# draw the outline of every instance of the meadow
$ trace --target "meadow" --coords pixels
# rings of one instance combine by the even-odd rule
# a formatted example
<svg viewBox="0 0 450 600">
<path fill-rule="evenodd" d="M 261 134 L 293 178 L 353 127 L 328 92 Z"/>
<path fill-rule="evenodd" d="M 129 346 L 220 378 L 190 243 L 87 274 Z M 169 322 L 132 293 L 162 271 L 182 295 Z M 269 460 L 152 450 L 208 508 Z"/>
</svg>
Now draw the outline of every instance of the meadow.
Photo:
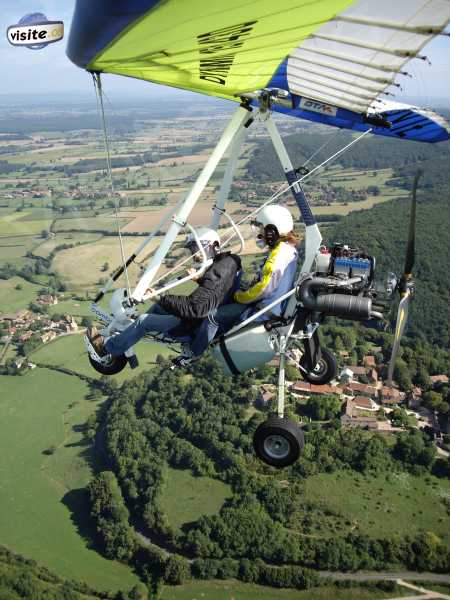
<svg viewBox="0 0 450 600">
<path fill-rule="evenodd" d="M 194 521 L 203 515 L 212 515 L 217 513 L 226 499 L 233 495 L 229 486 L 215 479 L 207 477 L 195 477 L 187 470 L 174 469 L 167 467 L 161 502 L 170 525 L 177 529 L 186 523 Z"/>
<path fill-rule="evenodd" d="M 223 581 L 193 582 L 178 586 L 164 586 L 159 600 L 297 600 L 373 600 L 403 597 L 411 596 L 411 590 L 399 587 L 393 592 L 387 592 L 376 589 L 370 589 L 359 586 L 348 588 L 341 588 L 331 585 L 306 590 L 274 589 L 258 585 L 241 583 L 237 581 Z"/>
<path fill-rule="evenodd" d="M 389 536 L 395 533 L 401 536 L 428 531 L 435 533 L 438 537 L 450 539 L 450 519 L 443 501 L 450 496 L 450 481 L 429 476 L 419 478 L 404 472 L 383 474 L 376 476 L 365 476 L 356 472 L 340 471 L 332 474 L 322 474 L 309 477 L 305 482 L 304 499 L 315 503 L 319 502 L 322 508 L 331 513 L 323 523 L 324 530 L 357 531 L 374 536 Z"/>
<path fill-rule="evenodd" d="M 130 569 L 118 563 L 104 559 L 90 545 L 86 538 L 86 523 L 80 521 L 79 505 L 86 501 L 83 488 L 88 483 L 90 468 L 86 454 L 87 446 L 84 440 L 83 425 L 88 416 L 97 409 L 97 404 L 85 398 L 88 392 L 87 386 L 77 378 L 43 369 L 36 369 L 22 377 L 1 376 L 2 400 L 0 404 L 0 452 L 2 467 L 0 502 L 0 527 L 2 543 L 13 551 L 34 559 L 64 577 L 83 580 L 100 589 L 117 589 L 130 588 L 137 580 Z M 52 456 L 48 456 L 42 453 L 52 447 L 57 448 Z"/>
<path fill-rule="evenodd" d="M 1 299 L 0 306 L 0 315 L 3 314 L 14 313 L 21 309 L 27 308 L 29 303 L 35 301 L 37 293 L 41 286 L 29 282 L 21 278 L 16 276 L 6 280 L 0 279 L 0 295 Z"/>
</svg>

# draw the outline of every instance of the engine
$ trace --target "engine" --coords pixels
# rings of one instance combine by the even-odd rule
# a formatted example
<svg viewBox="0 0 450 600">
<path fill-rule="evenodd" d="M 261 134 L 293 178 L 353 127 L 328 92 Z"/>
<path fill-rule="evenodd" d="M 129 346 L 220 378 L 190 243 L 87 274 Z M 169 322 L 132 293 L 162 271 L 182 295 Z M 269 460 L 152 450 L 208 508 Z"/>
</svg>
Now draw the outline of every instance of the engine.
<svg viewBox="0 0 450 600">
<path fill-rule="evenodd" d="M 358 320 L 366 320 L 383 317 L 380 313 L 372 309 L 372 300 L 376 295 L 374 287 L 375 259 L 363 250 L 340 243 L 335 243 L 330 249 L 323 247 L 317 255 L 315 262 L 315 273 L 303 281 L 299 286 L 297 295 L 305 308 L 325 315 Z"/>
<path fill-rule="evenodd" d="M 338 279 L 340 284 L 349 280 L 353 280 L 352 287 L 353 291 L 357 293 L 364 289 L 370 289 L 374 278 L 375 266 L 375 259 L 364 251 L 341 243 L 336 243 L 330 249 L 323 247 L 318 254 L 316 258 L 316 272 L 318 276 L 324 276 Z M 355 278 L 360 278 L 360 281 L 356 281 Z"/>
</svg>

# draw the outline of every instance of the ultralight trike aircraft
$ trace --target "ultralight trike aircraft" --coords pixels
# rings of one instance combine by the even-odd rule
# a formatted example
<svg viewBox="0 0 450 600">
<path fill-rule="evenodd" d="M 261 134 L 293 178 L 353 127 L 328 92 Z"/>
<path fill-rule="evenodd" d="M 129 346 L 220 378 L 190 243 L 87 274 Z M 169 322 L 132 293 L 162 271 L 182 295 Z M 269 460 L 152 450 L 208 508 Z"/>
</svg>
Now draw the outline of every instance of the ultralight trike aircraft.
<svg viewBox="0 0 450 600">
<path fill-rule="evenodd" d="M 434 112 L 381 98 L 397 86 L 397 75 L 406 76 L 405 65 L 411 58 L 426 59 L 418 53 L 427 42 L 443 32 L 450 20 L 450 3 L 439 0 L 400 0 L 394 5 L 386 0 L 375 3 L 362 0 L 332 0 L 316 3 L 281 0 L 275 5 L 270 1 L 212 0 L 206 4 L 197 0 L 115 0 L 78 0 L 69 41 L 68 56 L 93 76 L 102 112 L 109 178 L 114 193 L 108 138 L 103 108 L 102 73 L 121 74 L 233 100 L 239 104 L 218 143 L 188 194 L 168 213 L 129 258 L 125 257 L 119 228 L 123 263 L 96 296 L 92 306 L 93 313 L 103 323 L 105 336 L 124 329 L 136 315 L 136 306 L 145 300 L 147 291 L 176 270 L 171 269 L 157 280 L 158 273 L 181 231 L 189 231 L 197 244 L 202 266 L 186 277 L 168 282 L 157 290 L 160 294 L 200 275 L 210 266 L 195 229 L 189 222 L 190 215 L 217 166 L 228 150 L 229 156 L 223 179 L 212 211 L 211 228 L 218 229 L 222 217 L 230 223 L 230 240 L 237 237 L 242 249 L 245 243 L 239 226 L 289 190 L 293 194 L 305 226 L 305 251 L 293 288 L 275 302 L 252 315 L 213 342 L 213 353 L 226 374 L 239 374 L 279 357 L 277 413 L 259 426 L 254 435 L 254 448 L 260 460 L 280 468 L 294 463 L 303 447 L 303 433 L 296 423 L 284 417 L 284 377 L 286 357 L 300 349 L 299 371 L 305 380 L 318 384 L 328 382 L 336 376 L 336 361 L 333 355 L 319 344 L 318 327 L 326 315 L 361 321 L 383 318 L 383 299 L 374 284 L 375 258 L 346 242 L 324 248 L 320 231 L 301 183 L 369 133 L 400 139 L 433 142 L 450 139 L 450 125 Z M 225 208 L 241 148 L 248 130 L 256 119 L 264 123 L 289 184 L 236 224 Z M 359 131 L 361 135 L 311 171 L 300 171 L 293 166 L 273 118 L 273 111 L 341 128 Z M 404 272 L 399 280 L 391 278 L 385 297 L 397 290 L 401 295 L 388 378 L 390 383 L 411 297 L 415 231 L 416 178 L 413 185 L 408 242 Z M 90 362 L 97 371 L 109 375 L 138 362 L 133 348 L 120 357 L 100 357 L 86 338 Z M 166 233 L 148 261 L 134 289 L 130 284 L 127 268 L 165 227 Z M 112 292 L 109 313 L 97 304 L 124 273 L 127 285 Z M 287 305 L 282 315 L 257 324 L 256 319 L 285 300 Z"/>
</svg>

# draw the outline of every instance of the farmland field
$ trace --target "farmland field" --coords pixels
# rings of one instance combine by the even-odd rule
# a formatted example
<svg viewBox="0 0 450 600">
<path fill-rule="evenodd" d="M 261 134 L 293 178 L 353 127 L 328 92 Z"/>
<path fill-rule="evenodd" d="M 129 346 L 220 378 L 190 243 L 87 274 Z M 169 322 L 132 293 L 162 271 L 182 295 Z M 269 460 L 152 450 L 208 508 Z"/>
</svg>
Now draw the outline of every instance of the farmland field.
<svg viewBox="0 0 450 600">
<path fill-rule="evenodd" d="M 177 469 L 168 468 L 161 503 L 164 508 L 169 524 L 175 528 L 179 528 L 186 523 L 197 520 L 200 516 L 217 514 L 226 498 L 232 495 L 230 487 L 220 481 L 207 477 L 194 477 L 189 471 Z"/>
<path fill-rule="evenodd" d="M 356 586 L 351 588 L 340 588 L 332 586 L 326 586 L 304 590 L 274 589 L 258 585 L 241 583 L 233 580 L 227 581 L 192 582 L 179 586 L 165 586 L 159 600 L 296 600 L 375 600 L 406 596 L 411 596 L 411 591 L 401 587 L 393 592 L 388 592 Z"/>
<path fill-rule="evenodd" d="M 338 527 L 342 527 L 344 523 L 346 528 L 375 536 L 404 535 L 411 535 L 425 531 L 434 532 L 438 537 L 450 538 L 450 518 L 442 501 L 450 496 L 450 482 L 446 479 L 438 479 L 430 476 L 426 479 L 415 477 L 406 473 L 393 473 L 384 475 L 365 477 L 358 473 L 349 473 L 341 471 L 337 473 L 316 475 L 305 480 L 305 499 L 316 502 L 321 499 L 321 504 L 335 514 Z M 349 490 L 356 492 L 350 494 Z"/>
<path fill-rule="evenodd" d="M 0 454 L 2 458 L 2 469 L 0 503 L 0 527 L 2 543 L 9 548 L 41 563 L 64 577 L 84 580 L 94 586 L 104 589 L 121 589 L 132 586 L 136 579 L 129 569 L 115 562 L 106 560 L 91 548 L 84 537 L 86 524 L 79 521 L 80 502 L 86 501 L 80 488 L 87 484 L 89 469 L 83 455 L 87 449 L 80 426 L 97 405 L 84 398 L 88 390 L 86 385 L 77 378 L 42 369 L 36 369 L 22 377 L 1 376 L 2 398 L 0 405 Z M 51 456 L 44 456 L 43 451 L 55 445 L 57 451 Z"/>
<path fill-rule="evenodd" d="M 5 313 L 14 313 L 21 309 L 27 308 L 30 302 L 35 301 L 37 293 L 41 286 L 29 282 L 19 277 L 13 277 L 7 280 L 0 280 L 0 294 L 1 298 L 0 303 L 0 314 Z M 20 288 L 16 289 L 18 285 Z"/>
<path fill-rule="evenodd" d="M 43 229 L 47 229 L 51 222 L 51 220 L 29 220 L 21 219 L 28 213 L 14 212 L 9 215 L 3 215 L 0 219 L 0 235 L 3 236 L 9 235 L 13 236 L 22 235 L 35 235 L 40 233 Z"/>
</svg>

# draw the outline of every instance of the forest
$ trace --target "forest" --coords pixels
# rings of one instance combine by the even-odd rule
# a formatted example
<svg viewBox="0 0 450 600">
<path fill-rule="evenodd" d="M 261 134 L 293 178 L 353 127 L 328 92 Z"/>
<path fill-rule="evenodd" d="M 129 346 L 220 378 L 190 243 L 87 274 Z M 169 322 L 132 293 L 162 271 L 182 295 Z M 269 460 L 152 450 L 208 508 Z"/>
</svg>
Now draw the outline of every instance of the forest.
<svg viewBox="0 0 450 600">
<path fill-rule="evenodd" d="M 319 583 L 314 570 L 341 570 L 400 568 L 446 572 L 450 566 L 450 547 L 439 536 L 427 534 L 374 538 L 357 531 L 340 535 L 330 531 L 319 537 L 293 534 L 299 522 L 324 519 L 319 505 L 305 505 L 302 500 L 304 481 L 312 475 L 350 470 L 367 475 L 390 472 L 408 472 L 423 476 L 430 474 L 445 476 L 431 438 L 416 429 L 399 435 L 392 446 L 380 435 L 358 430 L 341 430 L 339 421 L 332 421 L 325 427 L 306 429 L 306 448 L 298 462 L 282 474 L 290 485 L 282 487 L 279 475 L 253 458 L 252 434 L 265 415 L 258 411 L 249 419 L 244 416 L 256 397 L 252 376 L 225 377 L 211 358 L 195 363 L 185 372 L 171 372 L 162 358 L 159 367 L 110 392 L 108 404 L 90 427 L 99 451 L 107 454 L 105 469 L 96 474 L 89 486 L 92 518 L 96 524 L 98 546 L 105 555 L 133 564 L 148 585 L 156 585 L 160 579 L 173 584 L 189 578 L 234 578 L 280 587 L 306 588 Z M 191 470 L 194 475 L 216 478 L 228 484 L 233 493 L 217 515 L 203 517 L 176 530 L 170 526 L 160 497 L 167 474 L 167 466 Z"/>
</svg>

